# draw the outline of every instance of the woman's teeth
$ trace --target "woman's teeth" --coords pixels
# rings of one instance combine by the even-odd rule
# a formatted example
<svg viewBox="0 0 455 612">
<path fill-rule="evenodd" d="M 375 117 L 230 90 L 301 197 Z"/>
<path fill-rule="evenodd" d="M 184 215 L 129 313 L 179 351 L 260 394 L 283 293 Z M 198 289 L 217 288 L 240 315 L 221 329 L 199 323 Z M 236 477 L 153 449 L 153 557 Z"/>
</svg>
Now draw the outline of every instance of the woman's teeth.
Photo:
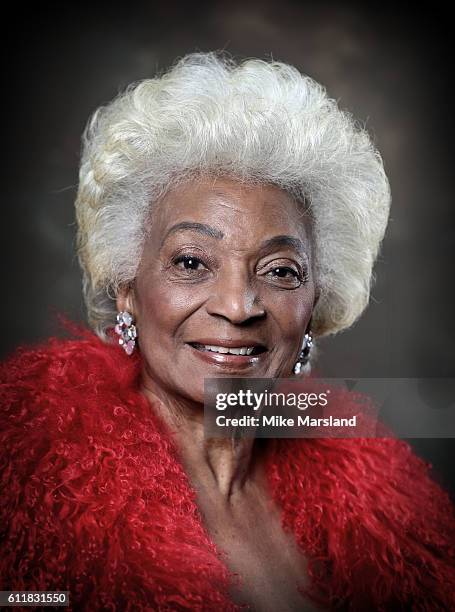
<svg viewBox="0 0 455 612">
<path fill-rule="evenodd" d="M 219 346 L 207 345 L 202 345 L 203 348 L 208 351 L 225 354 L 242 355 L 250 355 L 253 351 L 255 347 L 241 347 L 231 348 Z"/>
</svg>

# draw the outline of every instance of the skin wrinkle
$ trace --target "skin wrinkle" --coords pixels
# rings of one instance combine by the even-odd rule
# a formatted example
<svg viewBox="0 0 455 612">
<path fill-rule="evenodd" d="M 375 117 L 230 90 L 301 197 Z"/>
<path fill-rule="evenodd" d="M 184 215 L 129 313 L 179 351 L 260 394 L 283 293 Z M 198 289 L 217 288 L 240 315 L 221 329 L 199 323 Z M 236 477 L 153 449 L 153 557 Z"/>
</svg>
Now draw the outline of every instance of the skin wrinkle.
<svg viewBox="0 0 455 612">
<path fill-rule="evenodd" d="M 174 232 L 182 231 L 191 229 L 197 231 L 204 233 L 214 238 L 221 239 L 224 237 L 224 234 L 218 230 L 209 226 L 206 224 L 199 223 L 181 222 L 171 227 L 166 233 L 161 243 L 160 249 L 168 237 L 170 235 Z"/>
</svg>

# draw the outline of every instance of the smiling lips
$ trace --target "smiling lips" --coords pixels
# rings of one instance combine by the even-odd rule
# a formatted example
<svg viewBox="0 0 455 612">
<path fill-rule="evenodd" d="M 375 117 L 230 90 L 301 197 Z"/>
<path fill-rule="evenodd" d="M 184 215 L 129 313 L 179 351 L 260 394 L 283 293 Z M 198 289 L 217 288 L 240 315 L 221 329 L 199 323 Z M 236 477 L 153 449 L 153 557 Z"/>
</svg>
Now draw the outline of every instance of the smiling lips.
<svg viewBox="0 0 455 612">
<path fill-rule="evenodd" d="M 191 346 L 207 361 L 214 361 L 217 363 L 229 363 L 243 361 L 251 362 L 254 358 L 255 362 L 259 355 L 267 350 L 265 346 L 255 341 L 249 340 L 236 341 L 228 340 L 223 340 L 206 339 L 196 342 L 187 343 Z"/>
</svg>

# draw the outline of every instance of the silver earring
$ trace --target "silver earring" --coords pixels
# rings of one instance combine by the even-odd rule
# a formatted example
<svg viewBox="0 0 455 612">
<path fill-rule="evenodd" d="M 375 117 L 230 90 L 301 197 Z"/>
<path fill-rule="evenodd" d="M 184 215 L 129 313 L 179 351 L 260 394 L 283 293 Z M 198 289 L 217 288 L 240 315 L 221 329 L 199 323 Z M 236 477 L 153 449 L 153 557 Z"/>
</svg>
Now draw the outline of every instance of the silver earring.
<svg viewBox="0 0 455 612">
<path fill-rule="evenodd" d="M 132 354 L 135 348 L 137 335 L 137 331 L 135 326 L 133 323 L 133 317 L 128 311 L 122 311 L 117 314 L 117 323 L 115 327 L 115 333 L 120 336 L 119 343 L 128 355 Z"/>
<path fill-rule="evenodd" d="M 311 331 L 305 334 L 303 346 L 293 370 L 296 375 L 301 373 L 302 369 L 309 364 L 310 356 L 311 349 L 313 345 L 313 337 Z"/>
</svg>

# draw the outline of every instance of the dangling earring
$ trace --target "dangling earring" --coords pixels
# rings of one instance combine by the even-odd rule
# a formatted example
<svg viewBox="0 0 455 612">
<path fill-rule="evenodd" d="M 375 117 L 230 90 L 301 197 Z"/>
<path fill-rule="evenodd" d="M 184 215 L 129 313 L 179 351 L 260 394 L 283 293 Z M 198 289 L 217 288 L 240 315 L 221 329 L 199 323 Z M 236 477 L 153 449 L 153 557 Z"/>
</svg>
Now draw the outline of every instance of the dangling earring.
<svg viewBox="0 0 455 612">
<path fill-rule="evenodd" d="M 119 343 L 128 355 L 132 354 L 135 348 L 137 335 L 137 331 L 135 326 L 133 323 L 133 317 L 128 311 L 122 311 L 117 314 L 117 323 L 115 327 L 115 333 L 120 336 Z"/>
<path fill-rule="evenodd" d="M 313 337 L 311 331 L 310 331 L 304 335 L 304 342 L 298 360 L 294 366 L 293 370 L 296 375 L 300 374 L 303 368 L 309 364 L 310 356 L 311 349 L 313 345 Z"/>
</svg>

